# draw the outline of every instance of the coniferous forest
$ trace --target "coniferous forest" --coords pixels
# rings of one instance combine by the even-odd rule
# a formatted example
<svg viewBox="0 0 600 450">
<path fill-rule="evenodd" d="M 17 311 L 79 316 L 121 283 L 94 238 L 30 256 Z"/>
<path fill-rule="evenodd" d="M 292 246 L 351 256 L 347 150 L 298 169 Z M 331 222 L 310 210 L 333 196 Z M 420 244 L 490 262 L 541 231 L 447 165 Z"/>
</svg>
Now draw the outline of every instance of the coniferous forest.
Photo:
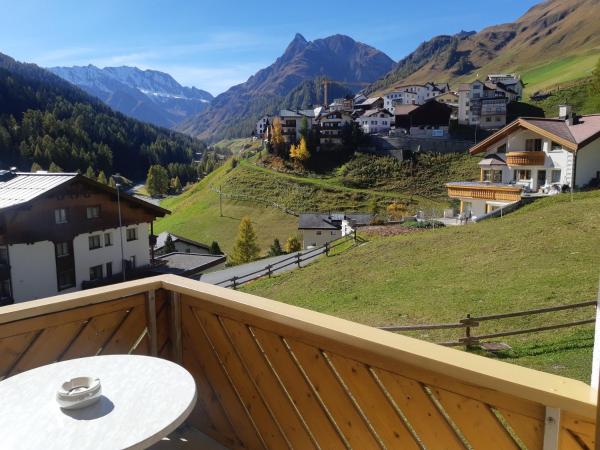
<svg viewBox="0 0 600 450">
<path fill-rule="evenodd" d="M 0 53 L 0 168 L 15 166 L 26 172 L 33 164 L 46 170 L 52 165 L 66 171 L 80 171 L 84 173 L 90 166 L 95 171 L 104 171 L 107 175 L 118 173 L 134 179 L 144 179 L 150 165 L 159 164 L 177 171 L 172 177 L 179 176 L 183 184 L 196 177 L 191 165 L 195 154 L 205 153 L 206 147 L 202 142 L 188 136 L 131 119 L 110 109 L 98 100 L 49 72 L 35 65 L 20 63 Z"/>
</svg>

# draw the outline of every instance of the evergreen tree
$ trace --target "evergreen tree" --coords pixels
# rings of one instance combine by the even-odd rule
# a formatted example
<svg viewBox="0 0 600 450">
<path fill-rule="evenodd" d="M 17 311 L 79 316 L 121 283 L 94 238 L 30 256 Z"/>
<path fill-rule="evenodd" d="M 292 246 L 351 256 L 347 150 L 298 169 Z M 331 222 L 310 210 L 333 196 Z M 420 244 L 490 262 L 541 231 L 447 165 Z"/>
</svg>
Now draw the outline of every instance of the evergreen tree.
<svg viewBox="0 0 600 450">
<path fill-rule="evenodd" d="M 178 176 L 176 176 L 173 180 L 172 178 L 171 186 L 173 190 L 177 193 L 178 193 L 182 190 L 182 186 L 180 180 Z"/>
<path fill-rule="evenodd" d="M 30 171 L 35 173 L 35 172 L 43 170 L 41 166 L 38 163 L 34 162 L 31 167 Z"/>
<path fill-rule="evenodd" d="M 87 171 L 86 169 L 85 176 L 88 178 L 93 179 L 97 178 L 95 176 L 95 173 L 92 167 L 90 166 L 88 166 Z"/>
<path fill-rule="evenodd" d="M 166 239 L 165 242 L 165 253 L 167 254 L 172 253 L 176 251 L 176 248 L 172 238 L 171 234 L 168 234 Z"/>
<path fill-rule="evenodd" d="M 288 253 L 296 252 L 301 250 L 302 246 L 300 241 L 297 236 L 290 236 L 287 240 L 285 246 L 285 252 Z"/>
<path fill-rule="evenodd" d="M 112 188 L 116 189 L 116 182 L 113 176 L 112 175 L 109 179 L 109 186 Z"/>
<path fill-rule="evenodd" d="M 59 166 L 56 163 L 52 162 L 49 167 L 49 172 L 54 173 L 58 173 L 63 172 L 63 169 Z"/>
<path fill-rule="evenodd" d="M 230 264 L 236 265 L 250 262 L 258 258 L 260 249 L 257 244 L 257 238 L 253 226 L 249 217 L 244 217 L 240 223 L 238 234 L 229 260 Z"/>
<path fill-rule="evenodd" d="M 152 165 L 148 171 L 146 183 L 146 189 L 148 190 L 149 194 L 153 196 L 158 195 L 162 195 L 166 194 L 169 188 L 169 179 L 168 174 L 166 169 L 160 165 Z"/>
<path fill-rule="evenodd" d="M 101 183 L 106 185 L 107 183 L 107 179 L 105 175 L 104 171 L 101 170 L 98 175 L 97 181 Z"/>
<path fill-rule="evenodd" d="M 222 255 L 223 253 L 217 241 L 213 241 L 210 246 L 210 248 L 209 250 L 212 255 Z"/>
<path fill-rule="evenodd" d="M 270 256 L 278 256 L 284 254 L 284 252 L 281 246 L 280 242 L 278 238 L 275 238 L 272 245 L 270 247 L 268 254 Z"/>
</svg>

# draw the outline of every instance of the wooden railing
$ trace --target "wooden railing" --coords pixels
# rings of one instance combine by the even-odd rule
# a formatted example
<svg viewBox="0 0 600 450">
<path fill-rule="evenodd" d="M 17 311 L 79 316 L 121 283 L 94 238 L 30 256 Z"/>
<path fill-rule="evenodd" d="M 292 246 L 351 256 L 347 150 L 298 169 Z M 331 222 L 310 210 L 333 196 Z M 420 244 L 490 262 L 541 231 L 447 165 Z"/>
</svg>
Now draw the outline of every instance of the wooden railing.
<svg viewBox="0 0 600 450">
<path fill-rule="evenodd" d="M 507 152 L 507 164 L 510 166 L 543 166 L 545 163 L 545 153 L 542 151 L 526 151 L 522 152 Z"/>
<path fill-rule="evenodd" d="M 448 196 L 452 198 L 465 198 L 480 199 L 494 201 L 507 201 L 512 202 L 520 200 L 522 191 L 521 187 L 504 186 L 500 187 L 496 186 L 486 186 L 482 184 L 480 185 L 469 186 L 453 185 L 448 185 Z"/>
<path fill-rule="evenodd" d="M 0 352 L 1 374 L 6 376 L 53 361 L 89 355 L 116 353 L 137 353 L 162 356 L 180 363 L 192 373 L 197 383 L 198 403 L 188 422 L 229 448 L 414 449 L 579 449 L 594 448 L 596 392 L 584 383 L 539 372 L 402 336 L 281 303 L 179 277 L 169 275 L 4 307 L 0 312 Z"/>
</svg>

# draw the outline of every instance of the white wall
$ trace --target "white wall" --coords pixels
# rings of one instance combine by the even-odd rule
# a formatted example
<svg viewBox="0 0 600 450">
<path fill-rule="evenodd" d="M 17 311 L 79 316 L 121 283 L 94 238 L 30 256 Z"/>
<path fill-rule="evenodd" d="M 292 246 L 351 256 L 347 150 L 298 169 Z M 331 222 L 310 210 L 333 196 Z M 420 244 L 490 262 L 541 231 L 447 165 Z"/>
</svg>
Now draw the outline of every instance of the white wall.
<svg viewBox="0 0 600 450">
<path fill-rule="evenodd" d="M 334 241 L 342 237 L 342 233 L 341 230 L 301 230 L 303 235 L 303 246 L 305 249 L 309 247 L 319 247 L 325 245 L 325 243 Z"/>
<path fill-rule="evenodd" d="M 14 301 L 19 302 L 52 296 L 58 294 L 56 265 L 55 258 L 55 248 L 53 243 L 49 241 L 44 241 L 33 244 L 18 244 L 8 245 L 11 270 L 11 278 Z M 77 289 L 66 290 L 61 292 L 69 292 Z"/>
<path fill-rule="evenodd" d="M 576 181 L 576 185 L 580 188 L 588 184 L 592 179 L 596 177 L 596 172 L 600 171 L 600 139 L 597 140 L 587 145 L 578 151 L 577 156 Z"/>
<path fill-rule="evenodd" d="M 99 265 L 103 265 L 103 275 L 106 276 L 106 263 L 112 262 L 112 270 L 114 275 L 122 272 L 121 253 L 119 229 L 115 228 L 98 232 L 81 234 L 74 238 L 73 245 L 75 259 L 76 285 L 79 290 L 83 281 L 89 281 L 90 268 Z M 148 266 L 150 262 L 148 231 L 148 224 L 143 223 L 138 225 L 126 227 L 122 227 L 123 233 L 123 240 L 124 258 L 128 261 L 132 255 L 136 257 L 136 267 Z M 89 248 L 89 236 L 100 235 L 102 247 L 91 250 Z M 127 242 L 126 229 L 137 228 L 137 240 Z M 112 246 L 105 246 L 104 237 L 104 233 L 112 233 Z"/>
</svg>

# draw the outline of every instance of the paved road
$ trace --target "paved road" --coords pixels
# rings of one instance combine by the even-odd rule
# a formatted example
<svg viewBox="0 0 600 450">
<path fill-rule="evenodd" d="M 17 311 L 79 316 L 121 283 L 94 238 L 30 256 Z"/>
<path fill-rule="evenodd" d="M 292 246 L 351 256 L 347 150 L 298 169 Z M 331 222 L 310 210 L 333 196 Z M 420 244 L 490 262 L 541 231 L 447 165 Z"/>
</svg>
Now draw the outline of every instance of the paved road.
<svg viewBox="0 0 600 450">
<path fill-rule="evenodd" d="M 276 274 L 291 271 L 297 269 L 298 265 L 293 258 L 300 254 L 310 253 L 302 258 L 303 260 L 299 265 L 303 267 L 309 264 L 324 253 L 324 248 L 320 248 L 313 251 L 303 251 L 264 259 L 246 264 L 240 265 L 217 271 L 201 275 L 200 280 L 211 284 L 216 284 L 234 277 L 238 277 L 239 282 L 243 283 L 261 275 L 268 276 L 268 270 L 265 266 L 272 265 L 271 273 Z M 220 284 L 225 287 L 232 287 L 232 282 Z M 258 271 L 262 271 L 257 274 L 251 275 L 247 275 Z"/>
<path fill-rule="evenodd" d="M 135 197 L 157 206 L 160 206 L 160 201 L 163 200 L 159 198 L 155 198 L 148 196 L 137 194 L 136 193 L 137 190 L 143 188 L 145 184 L 138 184 L 127 190 L 127 193 Z"/>
</svg>

